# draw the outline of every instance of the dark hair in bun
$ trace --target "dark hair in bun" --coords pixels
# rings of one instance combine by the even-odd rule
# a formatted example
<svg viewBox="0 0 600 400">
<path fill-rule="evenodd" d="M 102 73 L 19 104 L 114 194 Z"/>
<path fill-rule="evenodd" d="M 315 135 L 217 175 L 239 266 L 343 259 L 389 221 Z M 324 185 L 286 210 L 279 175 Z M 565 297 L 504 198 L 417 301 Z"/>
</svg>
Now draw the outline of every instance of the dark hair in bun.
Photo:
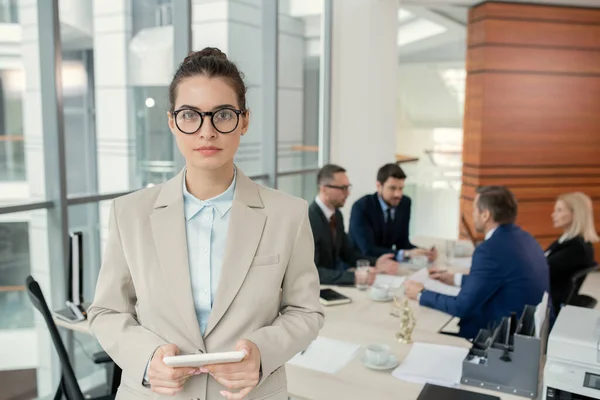
<svg viewBox="0 0 600 400">
<path fill-rule="evenodd" d="M 211 47 L 207 47 L 199 51 L 192 52 L 183 60 L 175 74 L 169 88 L 169 96 L 171 107 L 171 111 L 174 111 L 178 85 L 183 79 L 198 75 L 202 75 L 211 78 L 221 78 L 227 82 L 236 93 L 239 108 L 246 111 L 246 93 L 247 89 L 243 79 L 243 75 L 238 69 L 236 65 L 227 58 L 226 54 L 217 48 Z"/>
</svg>

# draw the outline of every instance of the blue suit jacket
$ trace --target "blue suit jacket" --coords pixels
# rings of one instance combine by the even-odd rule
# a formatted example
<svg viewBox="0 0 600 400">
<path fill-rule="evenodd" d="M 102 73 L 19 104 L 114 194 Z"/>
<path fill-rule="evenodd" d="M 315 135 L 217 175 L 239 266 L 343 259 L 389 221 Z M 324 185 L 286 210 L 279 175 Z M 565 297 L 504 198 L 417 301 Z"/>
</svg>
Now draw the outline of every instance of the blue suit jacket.
<svg viewBox="0 0 600 400">
<path fill-rule="evenodd" d="M 374 257 L 378 257 L 392 252 L 392 248 L 383 246 L 385 230 L 385 218 L 377 194 L 365 195 L 354 203 L 351 213 L 349 229 L 349 236 L 353 242 L 363 254 Z M 409 228 L 411 208 L 411 200 L 408 196 L 403 196 L 395 211 L 394 224 L 394 231 L 393 242 L 396 246 L 396 250 L 412 249 L 416 247 L 409 240 Z"/>
<path fill-rule="evenodd" d="M 436 309 L 460 318 L 460 335 L 467 338 L 474 338 L 481 328 L 485 328 L 514 312 L 520 317 L 525 305 L 536 305 L 540 303 L 545 290 L 549 293 L 549 268 L 543 250 L 533 237 L 514 224 L 500 225 L 490 238 L 478 246 L 474 252 L 470 274 L 463 276 L 461 291 L 457 297 L 443 295 L 428 291 L 422 291 L 419 304 Z"/>
</svg>

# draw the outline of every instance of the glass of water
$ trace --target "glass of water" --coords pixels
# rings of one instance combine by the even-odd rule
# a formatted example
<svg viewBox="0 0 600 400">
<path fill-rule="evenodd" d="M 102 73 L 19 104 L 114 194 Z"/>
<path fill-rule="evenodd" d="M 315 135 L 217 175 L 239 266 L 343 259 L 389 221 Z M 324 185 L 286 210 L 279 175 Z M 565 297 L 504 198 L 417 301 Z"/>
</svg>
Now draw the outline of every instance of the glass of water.
<svg viewBox="0 0 600 400">
<path fill-rule="evenodd" d="M 369 286 L 370 264 L 369 260 L 357 260 L 355 274 L 355 284 L 356 288 L 362 291 L 367 290 Z"/>
</svg>

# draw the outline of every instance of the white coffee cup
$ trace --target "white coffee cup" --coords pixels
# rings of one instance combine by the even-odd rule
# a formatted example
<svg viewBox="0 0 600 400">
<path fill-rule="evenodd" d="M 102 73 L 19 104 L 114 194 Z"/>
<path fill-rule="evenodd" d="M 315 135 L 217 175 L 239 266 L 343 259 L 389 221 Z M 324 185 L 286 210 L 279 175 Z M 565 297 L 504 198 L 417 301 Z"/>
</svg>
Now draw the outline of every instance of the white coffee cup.
<svg viewBox="0 0 600 400">
<path fill-rule="evenodd" d="M 367 346 L 365 354 L 366 355 L 366 359 L 370 364 L 377 365 L 382 365 L 386 363 L 389 359 L 389 355 L 390 347 L 386 345 L 382 344 L 375 344 Z"/>
<path fill-rule="evenodd" d="M 389 286 L 380 284 L 376 284 L 371 287 L 371 295 L 373 298 L 380 299 L 385 299 L 389 297 Z"/>
</svg>

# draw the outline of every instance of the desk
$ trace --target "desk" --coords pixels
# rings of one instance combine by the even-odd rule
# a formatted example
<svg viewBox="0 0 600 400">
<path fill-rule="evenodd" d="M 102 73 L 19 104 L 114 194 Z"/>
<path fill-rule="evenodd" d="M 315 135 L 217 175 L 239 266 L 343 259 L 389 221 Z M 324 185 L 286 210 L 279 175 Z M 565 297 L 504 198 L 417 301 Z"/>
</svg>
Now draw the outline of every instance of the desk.
<svg viewBox="0 0 600 400">
<path fill-rule="evenodd" d="M 321 400 L 338 398 L 348 400 L 379 399 L 417 399 L 423 385 L 401 381 L 391 375 L 391 371 L 372 371 L 362 365 L 359 358 L 362 349 L 350 363 L 337 373 L 333 375 L 302 368 L 292 365 L 287 365 L 288 389 L 291 397 L 300 399 Z M 383 303 L 372 301 L 366 293 L 347 287 L 338 287 L 334 289 L 353 299 L 351 304 L 329 307 L 325 307 L 325 324 L 319 335 L 324 337 L 356 343 L 364 346 L 375 343 L 388 344 L 401 362 L 407 356 L 412 346 L 398 343 L 395 338 L 400 322 L 398 318 L 391 316 L 390 312 L 393 302 Z M 449 319 L 448 315 L 429 308 L 421 307 L 415 302 L 410 302 L 417 322 L 412 336 L 412 341 L 465 347 L 470 347 L 470 343 L 464 339 L 436 333 Z M 498 396 L 505 400 L 523 399 L 518 397 L 479 389 L 463 385 L 464 389 Z"/>
<path fill-rule="evenodd" d="M 87 319 L 79 322 L 73 323 L 68 322 L 56 317 L 53 318 L 56 325 L 63 328 L 85 334 L 90 334 L 89 327 L 89 322 Z"/>
</svg>

